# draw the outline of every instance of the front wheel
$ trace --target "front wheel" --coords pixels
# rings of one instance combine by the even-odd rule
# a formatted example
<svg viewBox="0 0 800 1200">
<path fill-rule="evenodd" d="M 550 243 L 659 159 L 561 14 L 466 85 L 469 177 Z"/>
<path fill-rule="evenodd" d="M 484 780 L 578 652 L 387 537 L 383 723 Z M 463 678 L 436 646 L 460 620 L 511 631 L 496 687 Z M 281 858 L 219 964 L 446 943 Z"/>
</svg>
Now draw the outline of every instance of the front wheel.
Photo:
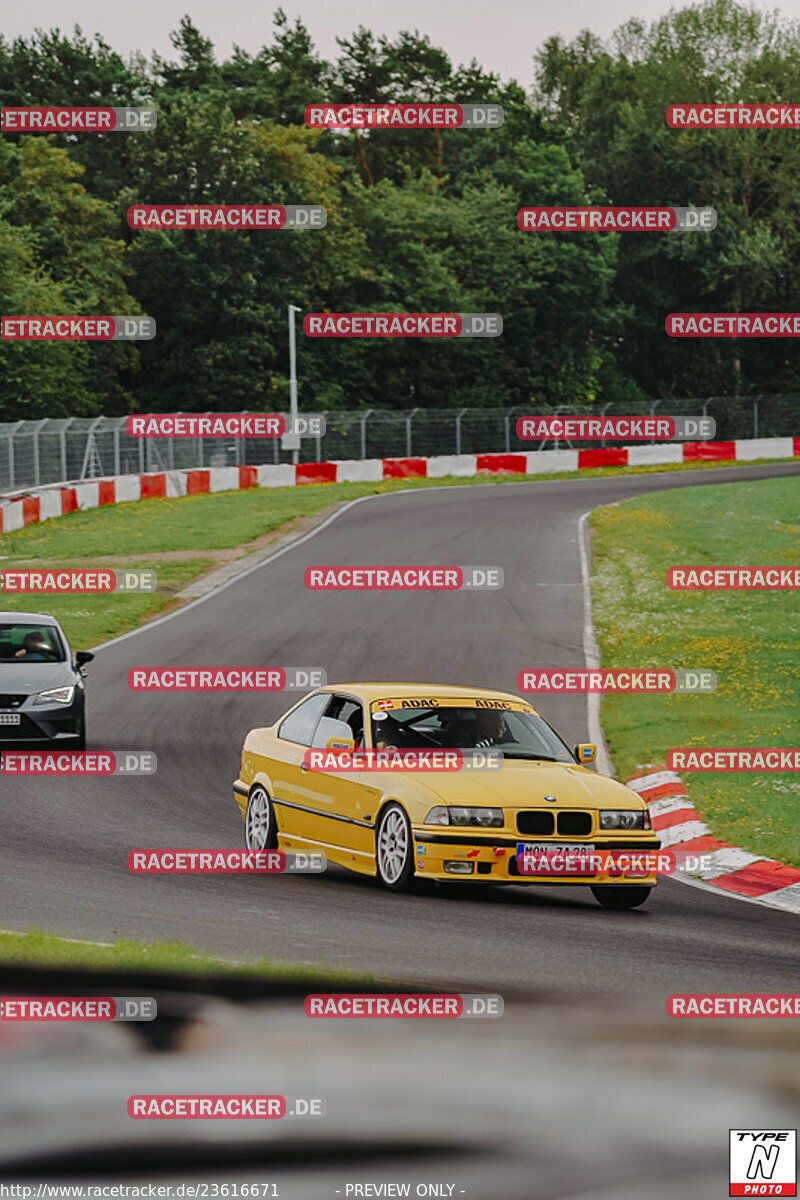
<svg viewBox="0 0 800 1200">
<path fill-rule="evenodd" d="M 600 905 L 606 909 L 620 911 L 632 909 L 641 905 L 647 900 L 652 888 L 647 886 L 619 885 L 598 885 L 591 887 L 591 891 Z"/>
<path fill-rule="evenodd" d="M 76 737 L 72 739 L 72 748 L 77 751 L 86 751 L 86 721 L 84 717 L 81 721 Z"/>
<path fill-rule="evenodd" d="M 381 814 L 376 834 L 376 867 L 378 877 L 383 886 L 392 891 L 403 891 L 407 889 L 414 873 L 413 849 L 410 822 L 404 810 L 397 803 L 392 803 Z"/>
<path fill-rule="evenodd" d="M 245 816 L 245 842 L 247 850 L 262 850 L 275 849 L 277 845 L 277 827 L 271 799 L 262 785 L 257 785 L 250 791 Z"/>
</svg>

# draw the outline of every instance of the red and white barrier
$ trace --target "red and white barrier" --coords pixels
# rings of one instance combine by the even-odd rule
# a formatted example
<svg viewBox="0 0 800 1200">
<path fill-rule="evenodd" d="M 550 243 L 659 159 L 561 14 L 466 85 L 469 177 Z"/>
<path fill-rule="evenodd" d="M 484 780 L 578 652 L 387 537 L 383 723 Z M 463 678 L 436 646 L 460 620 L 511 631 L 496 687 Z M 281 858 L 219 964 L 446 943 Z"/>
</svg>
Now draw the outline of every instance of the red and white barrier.
<svg viewBox="0 0 800 1200">
<path fill-rule="evenodd" d="M 627 467 L 665 465 L 684 462 L 748 461 L 800 457 L 800 436 L 717 442 L 687 442 L 574 450 L 564 449 L 493 454 L 450 455 L 426 458 L 348 460 L 314 463 L 185 469 L 102 479 L 67 485 L 50 485 L 0 502 L 0 535 L 77 511 L 143 499 L 166 498 L 252 488 L 283 487 L 315 483 L 372 482 L 408 478 L 472 477 L 477 475 L 512 473 L 536 475 L 604 467 Z"/>
<path fill-rule="evenodd" d="M 627 781 L 627 786 L 638 793 L 647 804 L 651 815 L 653 829 L 659 836 L 662 849 L 674 849 L 701 856 L 705 866 L 692 874 L 694 878 L 723 891 L 759 901 L 787 911 L 800 912 L 800 870 L 783 865 L 774 860 L 751 853 L 717 839 L 692 805 L 680 776 L 672 771 L 664 769 L 655 772 L 639 773 Z"/>
</svg>

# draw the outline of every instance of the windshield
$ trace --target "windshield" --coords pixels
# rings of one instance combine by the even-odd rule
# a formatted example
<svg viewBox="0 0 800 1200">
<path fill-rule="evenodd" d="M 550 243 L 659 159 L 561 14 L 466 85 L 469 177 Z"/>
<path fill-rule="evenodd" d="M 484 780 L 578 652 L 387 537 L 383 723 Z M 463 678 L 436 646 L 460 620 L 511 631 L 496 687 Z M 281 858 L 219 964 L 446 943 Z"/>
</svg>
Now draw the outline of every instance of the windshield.
<svg viewBox="0 0 800 1200">
<path fill-rule="evenodd" d="M 63 644 L 56 628 L 50 625 L 39 625 L 28 623 L 20 624 L 2 623 L 0 627 L 0 665 L 63 662 L 66 657 Z"/>
<path fill-rule="evenodd" d="M 372 741 L 376 748 L 436 747 L 466 749 L 496 747 L 502 750 L 505 757 L 544 759 L 573 764 L 575 759 L 566 745 L 541 717 L 521 704 L 506 708 L 478 707 L 474 704 L 411 707 L 408 701 L 393 701 L 391 711 L 384 709 L 372 712 Z"/>
</svg>

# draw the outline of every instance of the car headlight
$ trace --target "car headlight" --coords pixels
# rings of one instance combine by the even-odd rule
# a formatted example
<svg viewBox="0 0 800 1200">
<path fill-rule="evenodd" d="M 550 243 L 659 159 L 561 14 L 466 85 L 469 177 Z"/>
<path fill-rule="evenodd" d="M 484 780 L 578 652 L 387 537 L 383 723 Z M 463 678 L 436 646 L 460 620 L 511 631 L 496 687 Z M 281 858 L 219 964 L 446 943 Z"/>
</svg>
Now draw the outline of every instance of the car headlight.
<svg viewBox="0 0 800 1200">
<path fill-rule="evenodd" d="M 483 807 L 445 806 L 438 806 L 431 809 L 425 819 L 425 824 L 432 824 L 458 826 L 502 827 L 504 822 L 502 809 Z"/>
<path fill-rule="evenodd" d="M 75 691 L 75 686 L 69 686 L 52 689 L 39 693 L 34 700 L 34 705 L 45 704 L 62 704 L 66 705 L 71 703 L 73 699 Z"/>
<path fill-rule="evenodd" d="M 623 830 L 644 829 L 651 829 L 651 824 L 649 810 L 604 810 L 599 813 L 599 828 L 604 829 L 619 829 Z"/>
</svg>

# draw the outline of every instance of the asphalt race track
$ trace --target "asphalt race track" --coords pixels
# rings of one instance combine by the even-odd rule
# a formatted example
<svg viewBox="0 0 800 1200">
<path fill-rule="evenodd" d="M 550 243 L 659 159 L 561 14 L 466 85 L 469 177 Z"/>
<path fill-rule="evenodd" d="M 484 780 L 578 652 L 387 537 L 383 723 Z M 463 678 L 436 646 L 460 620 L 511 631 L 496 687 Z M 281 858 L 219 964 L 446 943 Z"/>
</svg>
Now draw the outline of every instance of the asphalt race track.
<svg viewBox="0 0 800 1200">
<path fill-rule="evenodd" d="M 330 683 L 364 680 L 453 683 L 515 691 L 516 672 L 523 666 L 583 666 L 583 612 L 577 521 L 589 509 L 644 492 L 800 473 L 796 464 L 632 476 L 410 491 L 358 502 L 314 536 L 186 611 L 107 646 L 89 668 L 89 748 L 156 750 L 159 764 L 155 777 L 82 780 L 19 779 L 2 785 L 4 925 L 10 929 L 41 928 L 79 938 L 107 941 L 117 936 L 184 940 L 232 959 L 252 955 L 361 970 L 397 980 L 558 999 L 579 993 L 612 1000 L 626 993 L 794 991 L 800 959 L 798 917 L 675 882 L 663 882 L 643 910 L 619 914 L 601 911 L 586 888 L 497 888 L 420 886 L 411 895 L 389 895 L 372 882 L 334 869 L 325 876 L 130 876 L 125 855 L 133 847 L 236 847 L 243 844 L 242 826 L 231 790 L 244 734 L 251 726 L 273 722 L 297 694 L 133 694 L 125 686 L 130 666 L 324 666 Z M 302 574 L 308 565 L 341 564 L 501 565 L 506 575 L 503 591 L 467 593 L 326 593 L 305 591 Z M 543 697 L 539 705 L 570 743 L 587 739 L 586 696 Z"/>
</svg>

